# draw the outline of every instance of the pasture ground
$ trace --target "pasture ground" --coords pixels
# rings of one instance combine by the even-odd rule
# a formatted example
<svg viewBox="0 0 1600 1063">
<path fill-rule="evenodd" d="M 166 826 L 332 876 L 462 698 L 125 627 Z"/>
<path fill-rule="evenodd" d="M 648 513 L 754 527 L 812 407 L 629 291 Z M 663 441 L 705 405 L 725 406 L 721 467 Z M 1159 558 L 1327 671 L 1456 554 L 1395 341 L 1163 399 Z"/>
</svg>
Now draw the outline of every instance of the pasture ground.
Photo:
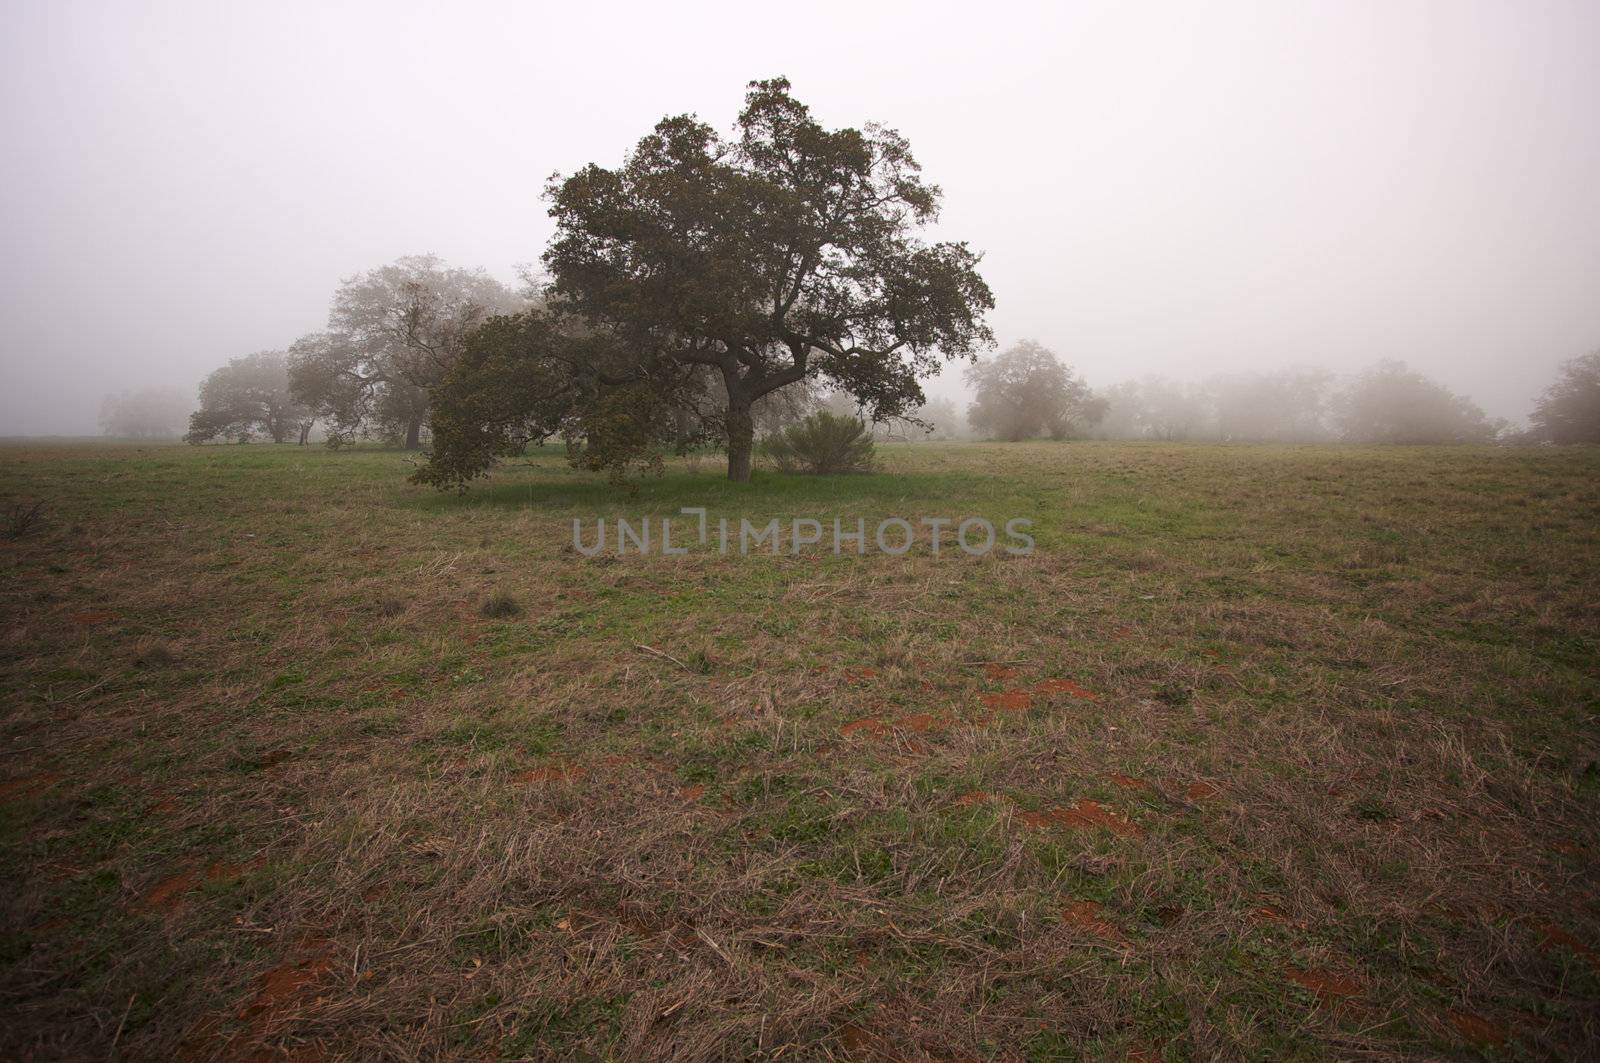
<svg viewBox="0 0 1600 1063">
<path fill-rule="evenodd" d="M 8 444 L 0 448 L 0 500 L 44 500 L 41 523 L 0 545 L 0 1055 L 6 1058 L 1185 1059 L 1581 1058 L 1600 1050 L 1600 452 L 1580 450 L 1344 448 L 1075 443 L 889 445 L 881 475 L 726 484 L 712 455 L 628 493 L 569 469 L 554 449 L 507 467 L 459 499 L 406 485 L 404 454 L 300 448 Z M 1031 517 L 1038 546 L 1033 556 L 833 556 L 828 543 L 795 556 L 585 557 L 571 550 L 571 520 L 672 514 L 694 504 L 728 517 Z"/>
</svg>

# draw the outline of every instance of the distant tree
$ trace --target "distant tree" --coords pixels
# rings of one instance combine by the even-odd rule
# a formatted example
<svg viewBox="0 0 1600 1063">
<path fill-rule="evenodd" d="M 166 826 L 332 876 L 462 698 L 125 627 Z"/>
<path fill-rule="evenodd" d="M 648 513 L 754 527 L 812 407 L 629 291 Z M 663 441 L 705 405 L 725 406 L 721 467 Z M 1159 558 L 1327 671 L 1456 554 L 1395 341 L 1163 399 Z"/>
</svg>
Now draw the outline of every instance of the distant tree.
<svg viewBox="0 0 1600 1063">
<path fill-rule="evenodd" d="M 483 271 L 451 268 L 434 255 L 404 257 L 393 263 L 345 280 L 334 295 L 327 332 L 304 336 L 291 347 L 291 380 L 296 396 L 328 421 L 330 442 L 339 443 L 363 434 L 376 434 L 417 449 L 430 407 L 431 397 L 460 354 L 468 334 L 492 317 L 524 310 L 528 302 Z"/>
<path fill-rule="evenodd" d="M 992 342 L 981 316 L 993 306 L 992 295 L 976 271 L 978 257 L 962 243 L 924 244 L 917 231 L 936 217 L 940 190 L 922 180 L 905 138 L 878 126 L 825 130 L 780 78 L 751 84 L 732 140 L 688 115 L 663 119 L 616 170 L 590 165 L 548 189 L 557 233 L 543 260 L 553 278 L 552 305 L 616 336 L 637 354 L 627 376 L 672 389 L 688 371 L 707 366 L 720 380 L 726 397 L 721 432 L 728 444 L 730 480 L 748 480 L 755 432 L 753 406 L 760 397 L 803 380 L 822 379 L 862 400 L 874 419 L 895 416 L 923 401 L 918 378 L 936 372 L 943 357 L 967 356 Z"/>
<path fill-rule="evenodd" d="M 1261 373 L 1242 373 L 1213 377 L 1206 384 L 1212 406 L 1212 419 L 1218 439 L 1264 442 L 1308 442 L 1326 438 L 1326 410 L 1333 378 L 1326 370 L 1300 369 Z"/>
<path fill-rule="evenodd" d="M 299 444 L 306 444 L 314 419 L 310 410 L 297 402 L 291 394 L 285 357 L 281 352 L 266 351 L 237 358 L 210 374 L 200 386 L 200 408 L 191 415 L 186 441 L 197 444 L 221 437 L 243 442 L 261 433 L 279 444 L 297 435 Z"/>
<path fill-rule="evenodd" d="M 1332 399 L 1333 422 L 1341 439 L 1348 442 L 1407 444 L 1447 444 L 1490 441 L 1499 429 L 1474 402 L 1413 371 L 1400 361 L 1386 360 L 1365 371 Z"/>
<path fill-rule="evenodd" d="M 967 438 L 971 433 L 966 419 L 953 401 L 946 398 L 934 398 L 912 413 L 921 424 L 918 433 L 913 433 L 911 437 L 935 441 L 957 440 Z"/>
<path fill-rule="evenodd" d="M 1214 407 L 1204 386 L 1150 375 L 1139 382 L 1139 420 L 1145 437 L 1165 441 L 1191 440 L 1215 437 Z"/>
<path fill-rule="evenodd" d="M 1533 437 L 1561 444 L 1600 443 L 1600 350 L 1571 359 L 1562 366 L 1557 380 L 1544 393 L 1530 418 Z"/>
<path fill-rule="evenodd" d="M 1032 340 L 1019 343 L 991 360 L 968 367 L 965 380 L 975 388 L 975 400 L 968 408 L 968 420 L 979 433 L 1012 442 L 1046 435 L 1057 440 L 1079 433 L 1097 423 L 1105 414 L 1106 406 L 1055 354 Z"/>
<path fill-rule="evenodd" d="M 191 406 L 190 401 L 177 389 L 145 389 L 104 396 L 98 421 L 104 435 L 122 438 L 175 439 L 183 434 Z"/>
</svg>

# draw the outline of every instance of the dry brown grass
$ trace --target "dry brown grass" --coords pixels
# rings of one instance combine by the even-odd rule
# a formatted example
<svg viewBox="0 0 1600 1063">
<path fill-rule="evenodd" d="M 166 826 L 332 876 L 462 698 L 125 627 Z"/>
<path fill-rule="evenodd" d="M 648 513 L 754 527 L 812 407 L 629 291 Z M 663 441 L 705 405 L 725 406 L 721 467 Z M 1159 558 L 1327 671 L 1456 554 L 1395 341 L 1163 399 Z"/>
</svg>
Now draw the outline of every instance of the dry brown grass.
<svg viewBox="0 0 1600 1063">
<path fill-rule="evenodd" d="M 61 521 L 6 548 L 3 842 L 7 855 L 1 1049 L 8 1055 L 352 1058 L 1139 1058 L 1470 1058 L 1500 1042 L 1529 1057 L 1582 1057 L 1600 1044 L 1600 897 L 1596 893 L 1597 463 L 1591 454 L 1117 446 L 939 447 L 886 448 L 890 473 L 831 497 L 718 496 L 726 513 L 1033 514 L 1044 530 L 1033 558 L 580 558 L 564 548 L 575 514 L 661 512 L 721 488 L 708 472 L 658 495 L 598 501 L 556 463 L 516 472 L 465 505 L 404 489 L 394 455 L 280 450 L 15 451 L 0 487 L 48 498 Z M 529 605 L 512 619 L 479 615 L 495 592 Z M 174 648 L 162 668 L 134 664 L 153 644 Z M 532 510 L 514 504 L 529 485 L 551 494 Z"/>
</svg>

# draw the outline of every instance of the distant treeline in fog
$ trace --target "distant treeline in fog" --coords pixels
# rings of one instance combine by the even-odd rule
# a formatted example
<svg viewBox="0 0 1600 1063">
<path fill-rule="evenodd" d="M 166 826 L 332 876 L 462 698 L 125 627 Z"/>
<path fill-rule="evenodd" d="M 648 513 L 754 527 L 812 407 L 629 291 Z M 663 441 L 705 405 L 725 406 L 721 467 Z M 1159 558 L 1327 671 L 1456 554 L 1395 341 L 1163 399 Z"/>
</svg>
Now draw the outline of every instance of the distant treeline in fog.
<svg viewBox="0 0 1600 1063">
<path fill-rule="evenodd" d="M 1091 438 L 1128 440 L 1402 444 L 1515 443 L 1600 443 L 1600 351 L 1570 360 L 1540 400 L 1526 429 L 1489 416 L 1468 398 L 1394 360 L 1381 361 L 1353 377 L 1313 368 L 1221 373 L 1188 382 L 1152 375 L 1094 391 L 1051 351 L 1028 340 L 968 369 L 966 376 L 975 397 L 963 412 L 946 399 L 926 403 L 912 418 L 880 428 L 880 437 L 919 439 L 989 438 L 1002 440 Z M 850 405 L 835 399 L 829 404 L 838 409 Z"/>
<path fill-rule="evenodd" d="M 1186 381 L 1154 375 L 1094 388 L 1054 351 L 1025 340 L 967 366 L 964 377 L 973 397 L 965 406 L 941 397 L 872 427 L 886 440 L 1059 439 L 1410 444 L 1600 442 L 1600 351 L 1569 360 L 1542 396 L 1525 428 L 1490 417 L 1473 401 L 1395 360 L 1380 361 L 1355 376 L 1306 367 L 1214 374 Z M 335 290 L 327 328 L 304 336 L 284 351 L 260 351 L 232 359 L 202 382 L 198 408 L 175 391 L 151 389 L 105 396 L 99 423 L 107 436 L 136 438 L 187 438 L 190 442 L 267 440 L 304 443 L 316 437 L 335 445 L 365 440 L 417 449 L 427 440 L 433 392 L 472 333 L 540 301 L 532 285 L 517 293 L 477 270 L 454 269 L 433 256 L 411 256 L 351 278 Z M 753 407 L 757 436 L 769 435 L 821 408 L 852 415 L 861 411 L 853 397 L 805 379 L 761 398 Z M 719 414 L 712 406 L 681 411 L 685 424 Z"/>
</svg>

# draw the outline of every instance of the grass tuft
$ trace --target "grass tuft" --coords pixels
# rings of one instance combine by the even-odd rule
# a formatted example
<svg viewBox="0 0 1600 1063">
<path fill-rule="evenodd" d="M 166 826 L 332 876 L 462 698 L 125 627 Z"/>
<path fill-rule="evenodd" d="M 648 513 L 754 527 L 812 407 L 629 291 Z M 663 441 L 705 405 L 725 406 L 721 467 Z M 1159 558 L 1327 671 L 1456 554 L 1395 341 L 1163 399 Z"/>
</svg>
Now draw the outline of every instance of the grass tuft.
<svg viewBox="0 0 1600 1063">
<path fill-rule="evenodd" d="M 478 609 L 481 616 L 492 619 L 508 619 L 523 615 L 524 609 L 520 602 L 507 591 L 496 591 L 484 600 Z"/>
</svg>

